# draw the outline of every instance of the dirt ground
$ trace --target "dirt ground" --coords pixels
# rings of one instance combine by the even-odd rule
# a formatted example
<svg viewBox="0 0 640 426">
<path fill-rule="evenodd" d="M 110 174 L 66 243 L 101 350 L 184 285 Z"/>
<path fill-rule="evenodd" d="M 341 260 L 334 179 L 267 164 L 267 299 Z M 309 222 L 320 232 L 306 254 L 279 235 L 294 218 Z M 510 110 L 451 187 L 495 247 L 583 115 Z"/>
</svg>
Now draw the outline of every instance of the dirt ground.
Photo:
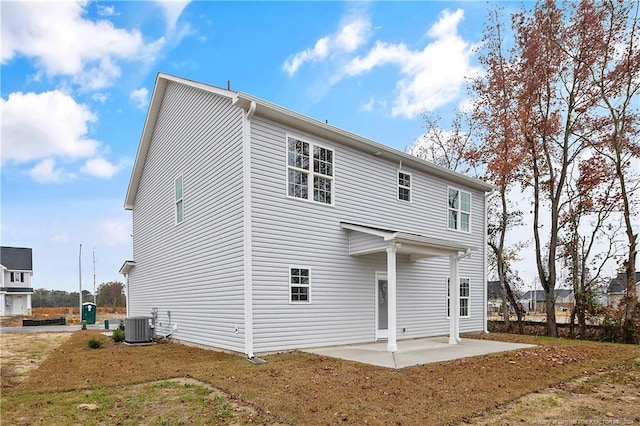
<svg viewBox="0 0 640 426">
<path fill-rule="evenodd" d="M 303 424 L 516 424 L 640 424 L 640 347 L 505 335 L 475 336 L 537 344 L 536 348 L 394 370 L 296 352 L 271 355 L 263 365 L 250 364 L 240 356 L 204 350 L 173 343 L 134 347 L 114 343 L 96 331 L 82 331 L 62 336 L 59 343 L 54 335 L 44 336 L 51 344 L 44 344 L 42 351 L 50 354 L 34 372 L 32 355 L 25 351 L 25 363 L 33 369 L 29 377 L 3 385 L 3 406 L 48 408 L 48 404 L 75 404 L 86 392 L 132 395 L 157 389 L 149 384 L 179 378 L 187 378 L 202 387 L 213 387 L 228 401 L 216 407 L 249 407 L 252 414 L 224 422 L 235 424 L 269 424 L 280 423 Z M 200 412 L 201 406 L 181 395 L 176 403 L 186 411 Z M 104 338 L 104 344 L 98 351 L 86 348 L 85 343 L 90 336 Z M 30 424 L 35 418 L 6 418 L 3 411 L 3 424 Z M 1 348 L 11 346 L 10 339 L 20 341 L 25 335 L 0 335 Z M 42 395 L 62 395 L 60 400 L 42 403 Z M 105 422 L 103 417 L 82 417 L 88 422 Z M 174 405 L 160 404 L 158 410 L 176 410 Z M 122 407 L 126 402 L 122 397 L 109 404 Z M 62 420 L 54 412 L 52 421 L 44 424 L 53 424 Z M 101 393 L 96 400 L 112 401 Z M 226 410 L 232 413 L 245 412 L 232 408 Z"/>
<path fill-rule="evenodd" d="M 0 334 L 0 367 L 1 385 L 3 389 L 14 387 L 24 380 L 33 370 L 37 369 L 43 360 L 63 343 L 71 337 L 71 333 L 37 333 L 29 334 L 25 333 L 13 335 Z"/>
</svg>

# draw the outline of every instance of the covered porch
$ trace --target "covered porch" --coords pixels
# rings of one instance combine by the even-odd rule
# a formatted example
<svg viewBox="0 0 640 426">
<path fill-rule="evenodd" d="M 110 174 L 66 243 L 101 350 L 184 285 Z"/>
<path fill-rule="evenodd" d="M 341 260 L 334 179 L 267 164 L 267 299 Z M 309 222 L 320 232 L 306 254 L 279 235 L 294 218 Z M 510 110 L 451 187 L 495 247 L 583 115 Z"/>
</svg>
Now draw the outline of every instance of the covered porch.
<svg viewBox="0 0 640 426">
<path fill-rule="evenodd" d="M 387 352 L 398 352 L 397 337 L 397 254 L 403 254 L 408 255 L 411 262 L 429 258 L 447 258 L 449 262 L 449 275 L 451 283 L 459 283 L 459 263 L 461 259 L 470 255 L 477 247 L 416 234 L 402 232 L 345 222 L 341 222 L 341 228 L 349 231 L 349 255 L 354 256 L 365 256 L 378 253 L 386 253 L 387 287 L 387 321 L 388 333 L 386 347 Z M 459 285 L 450 285 L 451 299 L 449 322 L 449 335 L 447 341 L 448 345 L 455 345 L 461 343 L 459 323 L 460 311 Z"/>
</svg>

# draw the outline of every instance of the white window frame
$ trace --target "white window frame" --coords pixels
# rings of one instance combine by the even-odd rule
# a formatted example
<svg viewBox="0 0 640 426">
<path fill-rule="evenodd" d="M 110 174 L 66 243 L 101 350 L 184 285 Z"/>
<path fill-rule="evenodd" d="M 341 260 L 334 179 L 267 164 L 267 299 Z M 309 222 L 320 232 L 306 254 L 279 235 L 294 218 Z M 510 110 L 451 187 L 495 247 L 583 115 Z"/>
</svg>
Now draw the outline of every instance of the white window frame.
<svg viewBox="0 0 640 426">
<path fill-rule="evenodd" d="M 397 170 L 397 188 L 398 186 L 397 195 L 397 200 L 401 201 L 406 202 L 412 203 L 412 197 L 413 193 L 412 189 L 413 177 L 411 173 L 401 170 Z M 409 177 L 409 184 L 408 186 L 400 184 L 400 173 Z M 401 189 L 406 189 L 409 193 L 409 199 L 407 200 L 400 198 L 400 193 Z"/>
<path fill-rule="evenodd" d="M 174 179 L 173 191 L 174 197 L 174 217 L 175 225 L 178 225 L 184 222 L 184 178 L 182 174 Z M 178 197 L 177 190 L 177 185 L 179 180 L 180 182 L 180 197 Z M 179 205 L 181 212 L 181 218 L 178 217 Z"/>
<path fill-rule="evenodd" d="M 318 205 L 335 206 L 335 184 L 336 154 L 334 148 L 317 142 L 313 140 L 293 134 L 285 134 L 285 150 L 286 178 L 285 193 L 287 198 L 311 202 Z M 300 168 L 289 164 L 289 139 L 294 139 L 309 145 L 309 169 Z M 307 198 L 297 197 L 289 194 L 289 171 L 295 171 L 307 175 Z M 330 151 L 332 155 L 332 175 L 325 175 L 318 172 L 314 172 L 314 156 L 315 148 L 318 148 Z M 314 182 L 316 177 L 329 180 L 331 185 L 330 191 L 331 195 L 331 202 L 327 203 L 314 200 Z"/>
<path fill-rule="evenodd" d="M 289 304 L 311 304 L 312 273 L 311 268 L 305 266 L 289 265 L 288 270 L 288 277 L 289 287 L 288 294 Z M 301 283 L 293 283 L 292 280 L 293 276 L 292 273 L 294 269 L 301 270 L 307 270 L 308 276 L 308 283 L 305 285 Z M 292 300 L 292 292 L 294 287 L 307 287 L 307 300 Z"/>
<path fill-rule="evenodd" d="M 11 282 L 20 282 L 20 283 L 24 282 L 24 274 L 21 272 L 11 272 Z"/>
<path fill-rule="evenodd" d="M 447 229 L 466 233 L 471 233 L 472 205 L 472 195 L 470 192 L 462 190 L 458 188 L 452 187 L 447 187 L 446 198 L 446 217 Z M 458 191 L 458 204 L 457 208 L 450 207 L 449 198 L 450 191 Z M 462 194 L 468 195 L 469 199 L 469 211 L 462 210 Z M 468 230 L 461 229 L 462 217 L 463 213 L 468 215 Z M 455 211 L 456 215 L 456 227 L 450 227 L 450 213 Z"/>
<path fill-rule="evenodd" d="M 464 277 L 459 278 L 459 305 L 460 313 L 459 318 L 469 318 L 471 310 L 470 307 L 470 278 Z M 447 277 L 447 314 L 446 318 L 450 318 L 450 277 Z M 467 296 L 462 296 L 462 287 L 463 281 L 466 281 L 468 290 Z M 466 315 L 462 315 L 462 299 L 467 301 L 466 311 Z"/>
</svg>

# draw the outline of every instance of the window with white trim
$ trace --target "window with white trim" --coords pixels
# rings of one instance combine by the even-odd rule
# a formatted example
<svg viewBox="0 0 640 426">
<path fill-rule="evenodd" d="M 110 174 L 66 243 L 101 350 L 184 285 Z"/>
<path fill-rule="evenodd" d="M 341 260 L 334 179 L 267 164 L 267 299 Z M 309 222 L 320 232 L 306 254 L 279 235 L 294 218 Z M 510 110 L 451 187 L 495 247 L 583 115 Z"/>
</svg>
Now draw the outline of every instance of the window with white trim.
<svg viewBox="0 0 640 426">
<path fill-rule="evenodd" d="M 460 317 L 468 317 L 470 307 L 469 303 L 470 299 L 470 282 L 469 278 L 460 278 L 460 288 L 459 292 L 460 310 Z M 447 278 L 447 318 L 451 317 L 450 316 L 450 302 L 451 298 L 450 285 L 450 280 L 451 279 Z"/>
<path fill-rule="evenodd" d="M 458 190 L 453 188 L 448 188 L 448 229 L 458 230 L 466 232 L 470 231 L 471 198 L 470 193 Z"/>
<path fill-rule="evenodd" d="M 333 171 L 334 165 L 333 150 L 291 137 L 287 137 L 287 194 L 291 197 L 309 200 L 325 204 L 333 204 Z"/>
<path fill-rule="evenodd" d="M 310 303 L 310 270 L 306 268 L 290 268 L 290 277 L 289 281 L 290 285 L 290 302 L 297 302 Z"/>
<path fill-rule="evenodd" d="M 20 272 L 11 272 L 11 282 L 24 282 L 24 273 Z"/>
<path fill-rule="evenodd" d="M 177 225 L 182 222 L 184 218 L 183 192 L 183 180 L 182 176 L 177 177 L 174 183 L 175 193 L 175 221 Z"/>
<path fill-rule="evenodd" d="M 398 200 L 408 201 L 411 202 L 411 174 L 400 171 L 398 171 Z"/>
</svg>

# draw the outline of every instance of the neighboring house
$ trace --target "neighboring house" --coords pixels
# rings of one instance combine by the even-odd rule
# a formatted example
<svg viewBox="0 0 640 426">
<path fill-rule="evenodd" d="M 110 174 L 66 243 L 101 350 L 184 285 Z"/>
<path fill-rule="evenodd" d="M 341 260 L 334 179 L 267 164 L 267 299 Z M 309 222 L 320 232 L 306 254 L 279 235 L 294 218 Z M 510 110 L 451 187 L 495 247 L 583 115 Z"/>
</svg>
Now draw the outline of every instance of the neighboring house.
<svg viewBox="0 0 640 426">
<path fill-rule="evenodd" d="M 502 292 L 500 284 L 500 281 L 496 280 L 497 281 L 487 281 L 487 292 L 488 308 L 489 312 L 497 313 L 502 311 Z M 522 294 L 517 290 L 513 290 L 514 298 L 522 305 L 522 300 L 518 297 Z M 514 313 L 512 306 L 509 310 Z M 524 306 L 521 307 L 524 309 Z"/>
<path fill-rule="evenodd" d="M 32 248 L 3 247 L 3 245 L 0 249 L 0 316 L 25 315 L 31 315 L 31 298 L 33 291 L 31 284 L 33 272 L 32 261 Z"/>
<path fill-rule="evenodd" d="M 616 277 L 612 278 L 609 283 L 607 287 L 607 293 L 608 305 L 611 306 L 617 307 L 623 299 L 626 293 L 627 281 L 627 274 L 624 272 L 619 272 Z M 636 291 L 640 299 L 640 270 L 636 274 Z"/>
<path fill-rule="evenodd" d="M 251 358 L 256 353 L 311 347 L 386 340 L 389 352 L 397 350 L 397 340 L 448 334 L 450 343 L 459 343 L 459 332 L 485 331 L 486 322 L 485 197 L 492 186 L 246 94 L 226 90 L 164 74 L 158 74 L 125 200 L 125 208 L 133 213 L 133 258 L 120 268 L 127 281 L 127 315 L 147 315 L 157 307 L 160 321 L 178 325 L 174 339 L 244 353 Z M 448 279 L 458 284 L 448 290 Z"/>
<path fill-rule="evenodd" d="M 502 304 L 502 293 L 500 283 L 500 281 L 487 281 L 487 302 L 488 312 L 499 312 Z"/>
<path fill-rule="evenodd" d="M 527 312 L 536 312 L 541 313 L 546 312 L 546 299 L 544 290 L 531 290 L 524 293 L 520 302 Z M 555 296 L 556 310 L 570 310 L 574 307 L 573 289 L 555 289 Z"/>
</svg>

